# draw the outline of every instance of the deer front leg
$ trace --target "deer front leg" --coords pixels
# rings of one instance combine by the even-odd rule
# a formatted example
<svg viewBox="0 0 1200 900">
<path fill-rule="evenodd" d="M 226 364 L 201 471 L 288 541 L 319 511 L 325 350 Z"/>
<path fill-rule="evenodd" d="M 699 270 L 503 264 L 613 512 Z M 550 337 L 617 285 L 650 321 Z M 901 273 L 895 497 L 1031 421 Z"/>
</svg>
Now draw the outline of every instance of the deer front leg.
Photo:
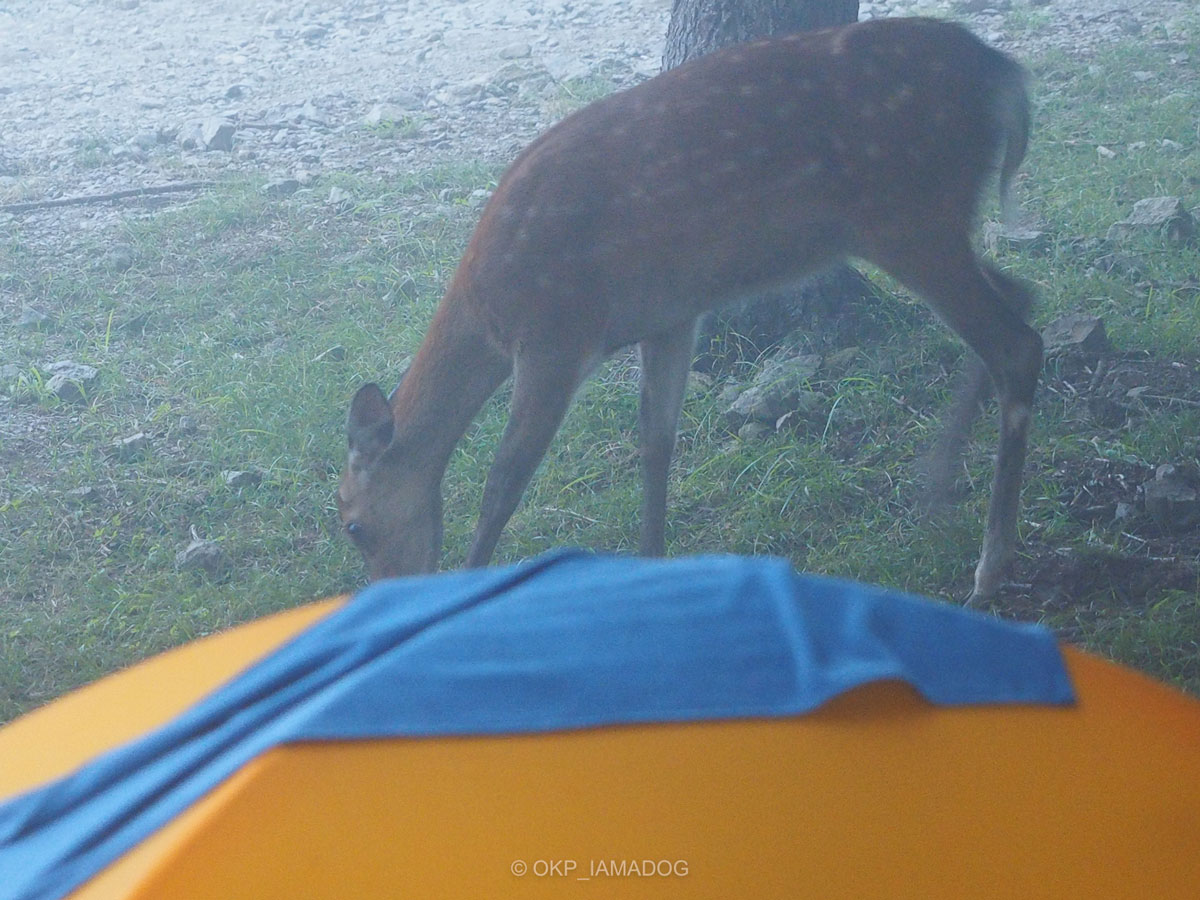
<svg viewBox="0 0 1200 900">
<path fill-rule="evenodd" d="M 485 566 L 490 561 L 502 531 L 512 515 L 562 421 L 578 386 L 600 357 L 561 351 L 552 353 L 520 356 L 515 361 L 510 416 L 486 483 L 479 517 L 467 561 L 467 567 Z"/>
<path fill-rule="evenodd" d="M 639 344 L 641 360 L 641 387 L 639 423 L 642 481 L 642 514 L 639 553 L 644 556 L 662 556 L 665 551 L 665 524 L 668 475 L 676 439 L 678 420 L 694 349 L 696 325 L 694 321 L 681 328 L 644 339 Z"/>
</svg>

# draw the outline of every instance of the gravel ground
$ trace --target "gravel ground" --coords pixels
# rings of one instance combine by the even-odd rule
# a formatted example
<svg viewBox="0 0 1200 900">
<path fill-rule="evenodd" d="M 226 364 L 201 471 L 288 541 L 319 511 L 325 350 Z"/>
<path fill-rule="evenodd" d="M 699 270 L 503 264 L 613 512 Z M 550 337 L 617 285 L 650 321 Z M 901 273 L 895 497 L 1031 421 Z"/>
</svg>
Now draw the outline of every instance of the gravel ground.
<svg viewBox="0 0 1200 900">
<path fill-rule="evenodd" d="M 263 0 L 92 0 L 0 0 L 0 205 L 104 193 L 241 171 L 306 182 L 337 170 L 383 177 L 451 158 L 503 162 L 562 113 L 562 82 L 580 77 L 625 87 L 658 70 L 671 0 L 447 0 L 426 3 L 404 0 L 315 0 L 300 4 Z M 922 4 L 863 2 L 862 17 L 931 12 L 959 17 L 992 42 L 1026 58 L 1051 46 L 1077 53 L 1160 26 L 1170 31 L 1172 14 L 1184 11 L 1187 3 L 1116 0 L 938 0 Z M 32 249 L 71 254 L 84 235 L 102 235 L 128 217 L 154 214 L 142 204 L 91 204 L 0 215 L 0 230 L 19 219 L 23 241 Z M 201 126 L 216 119 L 233 124 L 232 150 L 204 150 Z"/>
</svg>

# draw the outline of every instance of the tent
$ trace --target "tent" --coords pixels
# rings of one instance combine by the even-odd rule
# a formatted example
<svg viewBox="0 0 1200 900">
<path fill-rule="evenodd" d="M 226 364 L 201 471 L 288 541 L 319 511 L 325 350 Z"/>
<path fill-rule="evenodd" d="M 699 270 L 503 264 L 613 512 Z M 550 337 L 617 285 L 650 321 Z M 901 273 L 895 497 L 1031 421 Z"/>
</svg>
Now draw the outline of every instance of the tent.
<svg viewBox="0 0 1200 900">
<path fill-rule="evenodd" d="M 354 597 L 302 607 L 193 643 L 102 680 L 0 729 L 0 898 L 470 898 L 566 896 L 643 897 L 1195 897 L 1200 883 L 1200 703 L 1143 676 L 1056 642 L 1047 631 L 880 589 L 796 574 L 781 560 L 714 557 L 651 562 L 566 551 L 511 567 L 377 583 Z"/>
</svg>

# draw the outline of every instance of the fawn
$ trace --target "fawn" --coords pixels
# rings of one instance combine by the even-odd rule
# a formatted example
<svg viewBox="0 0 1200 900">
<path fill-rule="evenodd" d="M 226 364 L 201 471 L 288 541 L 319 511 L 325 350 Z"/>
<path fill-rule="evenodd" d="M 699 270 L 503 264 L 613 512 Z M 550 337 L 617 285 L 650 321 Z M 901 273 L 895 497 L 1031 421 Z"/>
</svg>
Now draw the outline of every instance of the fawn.
<svg viewBox="0 0 1200 900">
<path fill-rule="evenodd" d="M 1033 397 L 1042 362 L 1042 339 L 1024 322 L 1030 296 L 1023 285 L 977 259 L 969 241 L 982 191 L 997 169 L 1003 198 L 1026 151 L 1030 107 L 1022 67 L 953 23 L 913 18 L 872 21 L 735 46 L 692 61 L 572 113 L 529 145 L 504 174 L 486 207 L 411 366 L 389 399 L 372 383 L 358 389 L 348 414 L 349 458 L 337 495 L 341 518 L 375 578 L 431 571 L 438 566 L 442 537 L 441 483 L 452 451 L 483 403 L 512 374 L 511 414 L 489 475 L 467 565 L 485 566 L 581 382 L 615 349 L 637 342 L 642 362 L 639 424 L 643 489 L 640 553 L 663 554 L 667 481 L 698 317 L 718 304 L 802 277 L 849 256 L 868 260 L 920 295 L 980 358 L 1000 403 L 1000 440 L 990 508 L 972 596 L 994 595 L 1015 553 L 1019 494 Z M 959 434 L 942 442 L 948 453 L 962 446 Z"/>
</svg>

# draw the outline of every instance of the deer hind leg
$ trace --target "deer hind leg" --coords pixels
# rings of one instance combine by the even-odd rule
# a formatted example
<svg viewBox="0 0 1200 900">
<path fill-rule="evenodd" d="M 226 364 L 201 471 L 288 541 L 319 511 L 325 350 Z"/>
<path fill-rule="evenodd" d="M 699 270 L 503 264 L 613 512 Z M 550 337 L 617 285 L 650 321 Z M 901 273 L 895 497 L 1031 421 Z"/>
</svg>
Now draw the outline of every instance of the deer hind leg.
<svg viewBox="0 0 1200 900">
<path fill-rule="evenodd" d="M 557 353 L 520 355 L 515 361 L 510 416 L 486 482 L 480 514 L 467 560 L 467 567 L 480 567 L 488 564 L 504 528 L 511 517 L 559 426 L 579 385 L 599 360 L 599 356 L 560 349 Z"/>
<path fill-rule="evenodd" d="M 1034 393 L 1042 362 L 1042 340 L 1024 321 L 1019 309 L 1028 303 L 1029 294 L 1019 283 L 983 266 L 971 250 L 965 235 L 938 241 L 925 234 L 923 243 L 915 241 L 904 247 L 904 253 L 881 253 L 872 259 L 925 298 L 935 311 L 976 353 L 991 378 L 1000 406 L 1000 435 L 993 486 L 981 556 L 975 574 L 974 589 L 969 601 L 994 596 L 1015 556 L 1019 497 Z"/>
<path fill-rule="evenodd" d="M 665 551 L 665 523 L 668 473 L 674 450 L 679 416 L 695 344 L 696 321 L 682 328 L 641 340 L 639 345 L 642 369 L 639 423 L 642 481 L 642 514 L 639 552 L 644 556 L 662 556 Z"/>
<path fill-rule="evenodd" d="M 952 404 L 943 418 L 941 434 L 938 441 L 922 460 L 921 468 L 925 477 L 929 505 L 940 506 L 949 502 L 953 492 L 954 474 L 960 463 L 970 430 L 992 393 L 991 378 L 985 365 L 980 357 L 972 353 L 965 372 L 955 392 Z M 987 264 L 981 263 L 983 274 L 1013 311 L 1024 321 L 1028 318 L 1034 298 L 1028 286 Z"/>
</svg>

